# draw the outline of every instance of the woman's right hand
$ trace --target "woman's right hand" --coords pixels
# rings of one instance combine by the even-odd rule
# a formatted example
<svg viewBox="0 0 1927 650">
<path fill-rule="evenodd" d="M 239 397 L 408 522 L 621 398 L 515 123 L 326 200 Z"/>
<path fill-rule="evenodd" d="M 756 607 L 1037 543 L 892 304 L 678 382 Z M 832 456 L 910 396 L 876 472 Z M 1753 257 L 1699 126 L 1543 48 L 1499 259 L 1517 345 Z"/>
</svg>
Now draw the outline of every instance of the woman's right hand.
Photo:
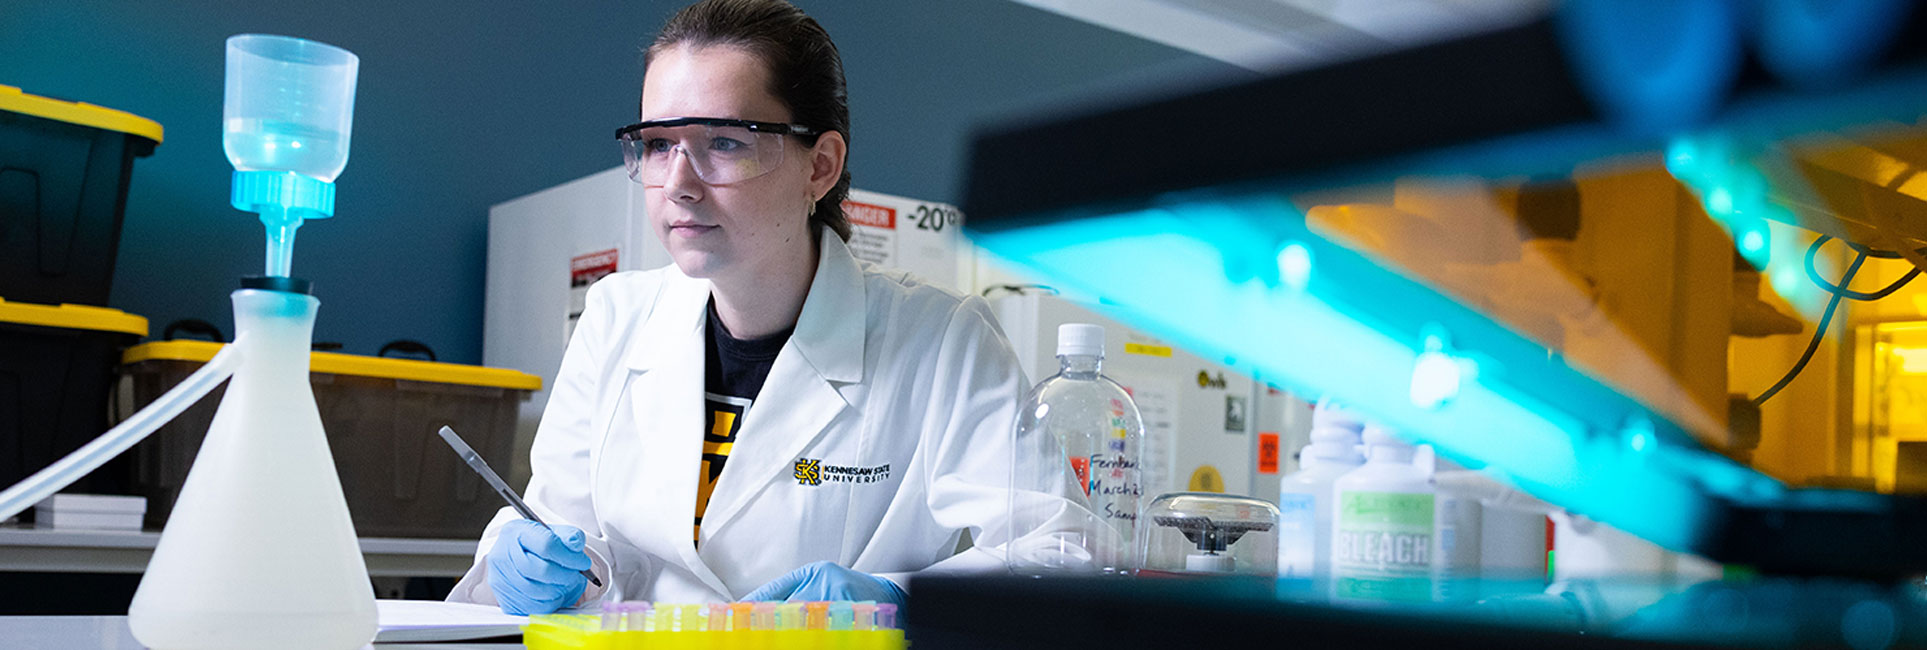
<svg viewBox="0 0 1927 650">
<path fill-rule="evenodd" d="M 587 580 L 581 572 L 592 565 L 584 550 L 584 534 L 579 528 L 560 524 L 547 526 L 525 519 L 515 519 L 505 523 L 487 557 L 487 581 L 503 611 L 515 615 L 548 614 L 571 605 L 580 598 L 587 585 Z"/>
</svg>

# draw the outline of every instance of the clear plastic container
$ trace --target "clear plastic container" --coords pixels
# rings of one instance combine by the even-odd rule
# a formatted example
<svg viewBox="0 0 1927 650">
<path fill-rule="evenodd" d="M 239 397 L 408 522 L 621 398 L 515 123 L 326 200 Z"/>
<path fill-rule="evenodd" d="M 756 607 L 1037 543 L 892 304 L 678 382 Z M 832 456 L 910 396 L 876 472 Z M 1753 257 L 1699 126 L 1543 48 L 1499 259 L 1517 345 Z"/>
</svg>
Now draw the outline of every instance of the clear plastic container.
<svg viewBox="0 0 1927 650">
<path fill-rule="evenodd" d="M 350 132 L 359 60 L 352 52 L 327 44 L 286 36 L 243 34 L 227 39 L 224 121 L 224 149 L 234 168 L 241 171 L 294 172 L 329 184 L 344 168 L 349 154 Z"/>
<path fill-rule="evenodd" d="M 1211 493 L 1180 492 L 1159 496 L 1144 508 L 1138 532 L 1138 556 L 1143 558 L 1142 575 L 1150 572 L 1271 576 L 1277 572 L 1279 510 L 1271 504 L 1260 499 Z"/>
<path fill-rule="evenodd" d="M 1014 433 L 1010 522 L 1018 538 L 1011 542 L 1005 559 L 1014 573 L 1033 574 L 1067 571 L 1133 572 L 1137 566 L 1133 544 L 1144 478 L 1142 418 L 1133 400 L 1121 386 L 1101 374 L 1104 332 L 1100 325 L 1070 323 L 1059 327 L 1058 355 L 1061 371 L 1034 387 L 1021 406 Z"/>
</svg>

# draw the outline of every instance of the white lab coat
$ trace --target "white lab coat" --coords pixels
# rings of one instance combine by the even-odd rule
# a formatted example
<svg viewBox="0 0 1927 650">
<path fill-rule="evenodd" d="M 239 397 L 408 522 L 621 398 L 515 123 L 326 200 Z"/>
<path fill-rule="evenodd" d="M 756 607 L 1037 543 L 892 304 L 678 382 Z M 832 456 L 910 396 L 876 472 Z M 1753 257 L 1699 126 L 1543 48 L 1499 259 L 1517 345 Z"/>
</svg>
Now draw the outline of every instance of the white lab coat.
<svg viewBox="0 0 1927 650">
<path fill-rule="evenodd" d="M 700 550 L 691 541 L 704 420 L 705 330 L 710 283 L 682 275 L 675 267 L 610 275 L 594 285 L 562 364 L 533 446 L 528 503 L 542 518 L 583 528 L 594 571 L 607 584 L 613 574 L 625 598 L 694 603 L 734 600 L 793 569 L 822 559 L 904 583 L 909 572 L 1001 568 L 1001 556 L 984 549 L 955 553 L 966 530 L 980 549 L 1006 541 L 1013 423 L 1026 383 L 1008 343 L 982 298 L 962 296 L 857 262 L 835 234 L 825 229 L 816 273 L 795 329 L 747 414 L 705 514 Z M 494 605 L 484 562 L 502 524 L 517 515 L 505 507 L 485 529 L 474 564 L 448 599 Z M 1061 476 L 1037 477 L 1035 489 L 1056 495 L 1069 489 Z M 799 464 L 813 461 L 821 482 L 811 485 Z M 595 603 L 604 593 L 592 585 L 577 604 Z"/>
</svg>

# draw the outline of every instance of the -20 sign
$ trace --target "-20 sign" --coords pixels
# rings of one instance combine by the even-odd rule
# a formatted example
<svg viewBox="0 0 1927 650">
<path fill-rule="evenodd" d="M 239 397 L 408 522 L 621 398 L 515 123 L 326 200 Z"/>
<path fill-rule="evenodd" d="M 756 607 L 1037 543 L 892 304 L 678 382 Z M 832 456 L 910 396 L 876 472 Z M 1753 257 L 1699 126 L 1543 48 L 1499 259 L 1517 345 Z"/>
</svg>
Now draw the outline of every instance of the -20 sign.
<svg viewBox="0 0 1927 650">
<path fill-rule="evenodd" d="M 960 211 L 953 208 L 925 205 L 919 205 L 914 210 L 913 219 L 917 229 L 941 232 L 947 227 L 952 227 L 960 225 L 962 217 Z"/>
</svg>

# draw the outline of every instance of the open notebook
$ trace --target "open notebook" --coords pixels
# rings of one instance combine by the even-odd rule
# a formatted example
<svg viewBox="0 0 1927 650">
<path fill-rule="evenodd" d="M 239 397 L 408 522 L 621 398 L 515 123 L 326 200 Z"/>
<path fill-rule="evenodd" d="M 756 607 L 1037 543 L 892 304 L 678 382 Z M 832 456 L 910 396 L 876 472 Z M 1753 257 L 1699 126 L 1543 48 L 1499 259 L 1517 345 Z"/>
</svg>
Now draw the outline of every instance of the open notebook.
<svg viewBox="0 0 1927 650">
<path fill-rule="evenodd" d="M 518 637 L 522 634 L 521 626 L 527 623 L 527 617 L 504 614 L 497 606 L 422 600 L 377 600 L 379 628 L 375 643 L 453 641 L 501 637 Z"/>
</svg>

